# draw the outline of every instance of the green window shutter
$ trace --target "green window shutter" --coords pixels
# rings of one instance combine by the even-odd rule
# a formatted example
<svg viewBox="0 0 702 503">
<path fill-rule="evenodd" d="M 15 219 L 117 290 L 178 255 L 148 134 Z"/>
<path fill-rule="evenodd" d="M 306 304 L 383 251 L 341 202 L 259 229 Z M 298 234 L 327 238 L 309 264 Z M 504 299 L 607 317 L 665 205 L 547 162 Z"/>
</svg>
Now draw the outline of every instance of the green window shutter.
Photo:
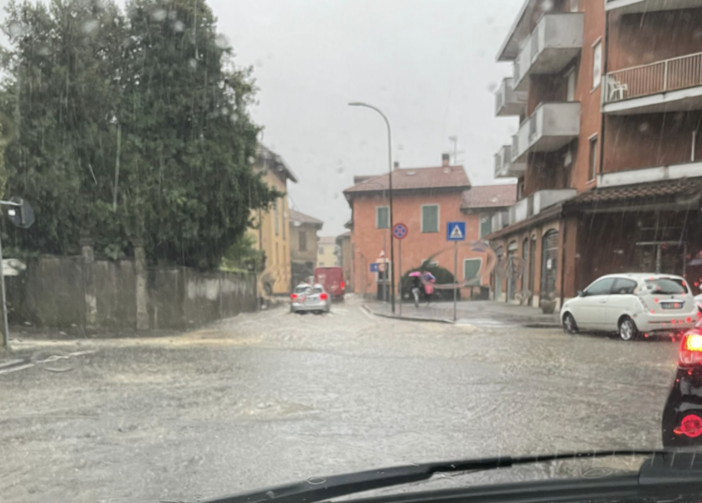
<svg viewBox="0 0 702 503">
<path fill-rule="evenodd" d="M 427 206 L 422 206 L 422 232 L 427 233 L 435 233 L 439 231 L 439 209 L 438 205 L 431 205 Z"/>
<path fill-rule="evenodd" d="M 472 280 L 477 278 L 482 265 L 482 261 L 481 257 L 476 259 L 464 259 L 464 280 Z"/>
</svg>

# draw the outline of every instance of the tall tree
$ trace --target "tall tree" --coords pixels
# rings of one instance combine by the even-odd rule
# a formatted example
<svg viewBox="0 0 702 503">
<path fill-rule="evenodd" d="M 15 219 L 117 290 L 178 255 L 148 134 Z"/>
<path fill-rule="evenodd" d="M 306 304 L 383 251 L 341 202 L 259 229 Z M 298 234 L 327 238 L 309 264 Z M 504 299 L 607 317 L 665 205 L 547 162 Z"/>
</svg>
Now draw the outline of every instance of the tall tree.
<svg viewBox="0 0 702 503">
<path fill-rule="evenodd" d="M 249 73 L 232 67 L 231 51 L 217 31 L 213 14 L 204 0 L 132 0 L 124 15 L 111 0 L 54 0 L 48 5 L 11 2 L 4 28 L 12 43 L 12 49 L 3 55 L 12 77 L 5 82 L 1 111 L 14 115 L 18 134 L 7 150 L 9 188 L 35 202 L 38 222 L 28 233 L 11 235 L 16 246 L 51 253 L 72 253 L 83 232 L 95 238 L 98 252 L 115 257 L 129 252 L 130 242 L 143 239 L 150 260 L 215 268 L 227 248 L 246 230 L 251 209 L 266 207 L 278 194 L 267 187 L 252 168 L 258 130 L 247 112 L 256 92 Z"/>
</svg>

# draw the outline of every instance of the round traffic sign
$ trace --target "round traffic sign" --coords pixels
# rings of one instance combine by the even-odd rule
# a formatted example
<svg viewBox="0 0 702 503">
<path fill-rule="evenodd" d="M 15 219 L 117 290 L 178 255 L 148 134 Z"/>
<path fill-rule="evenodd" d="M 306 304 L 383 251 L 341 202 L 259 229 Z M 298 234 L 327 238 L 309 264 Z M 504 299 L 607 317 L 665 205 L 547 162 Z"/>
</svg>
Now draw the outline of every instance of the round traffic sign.
<svg viewBox="0 0 702 503">
<path fill-rule="evenodd" d="M 404 239 L 408 234 L 408 230 L 407 226 L 401 223 L 397 223 L 393 228 L 393 233 L 394 237 L 400 240 Z"/>
</svg>

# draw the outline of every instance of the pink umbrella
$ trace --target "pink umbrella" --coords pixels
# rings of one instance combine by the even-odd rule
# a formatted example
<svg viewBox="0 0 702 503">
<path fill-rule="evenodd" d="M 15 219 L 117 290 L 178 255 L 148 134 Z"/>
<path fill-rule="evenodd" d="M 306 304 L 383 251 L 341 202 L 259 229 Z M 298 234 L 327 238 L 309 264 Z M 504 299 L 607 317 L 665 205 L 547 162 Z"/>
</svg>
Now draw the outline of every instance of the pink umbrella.
<svg viewBox="0 0 702 503">
<path fill-rule="evenodd" d="M 421 277 L 422 273 L 418 271 L 414 271 L 409 274 L 409 277 Z"/>
</svg>

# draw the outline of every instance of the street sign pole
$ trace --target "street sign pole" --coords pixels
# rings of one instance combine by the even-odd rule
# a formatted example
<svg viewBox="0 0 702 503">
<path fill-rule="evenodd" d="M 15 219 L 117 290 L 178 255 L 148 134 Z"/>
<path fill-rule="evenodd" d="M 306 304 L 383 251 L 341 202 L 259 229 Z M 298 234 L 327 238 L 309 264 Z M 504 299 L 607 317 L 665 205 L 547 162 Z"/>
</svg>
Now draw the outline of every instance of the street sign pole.
<svg viewBox="0 0 702 503">
<path fill-rule="evenodd" d="M 402 317 L 402 303 L 403 299 L 402 290 L 402 269 L 401 265 L 402 239 L 400 239 L 398 245 L 398 264 L 399 288 L 398 286 L 399 292 L 399 316 Z"/>
<path fill-rule="evenodd" d="M 4 265 L 3 269 L 0 275 L 0 283 L 2 307 L 3 321 L 3 336 L 2 347 L 7 349 L 9 342 L 9 332 L 8 319 L 6 305 L 6 293 L 4 275 Z M 3 259 L 2 246 L 1 235 L 0 237 L 0 264 L 4 264 Z"/>
<path fill-rule="evenodd" d="M 454 283 L 456 286 L 458 282 L 457 279 L 457 259 L 458 241 L 454 241 Z M 453 316 L 453 320 L 455 324 L 457 317 L 457 289 L 458 288 L 454 287 L 454 295 Z"/>
<path fill-rule="evenodd" d="M 465 222 L 457 221 L 459 222 L 448 222 L 447 229 L 446 240 L 454 242 L 454 299 L 453 318 L 454 324 L 457 320 L 457 292 L 459 283 L 458 280 L 458 241 L 465 241 L 466 237 L 466 226 Z"/>
</svg>

